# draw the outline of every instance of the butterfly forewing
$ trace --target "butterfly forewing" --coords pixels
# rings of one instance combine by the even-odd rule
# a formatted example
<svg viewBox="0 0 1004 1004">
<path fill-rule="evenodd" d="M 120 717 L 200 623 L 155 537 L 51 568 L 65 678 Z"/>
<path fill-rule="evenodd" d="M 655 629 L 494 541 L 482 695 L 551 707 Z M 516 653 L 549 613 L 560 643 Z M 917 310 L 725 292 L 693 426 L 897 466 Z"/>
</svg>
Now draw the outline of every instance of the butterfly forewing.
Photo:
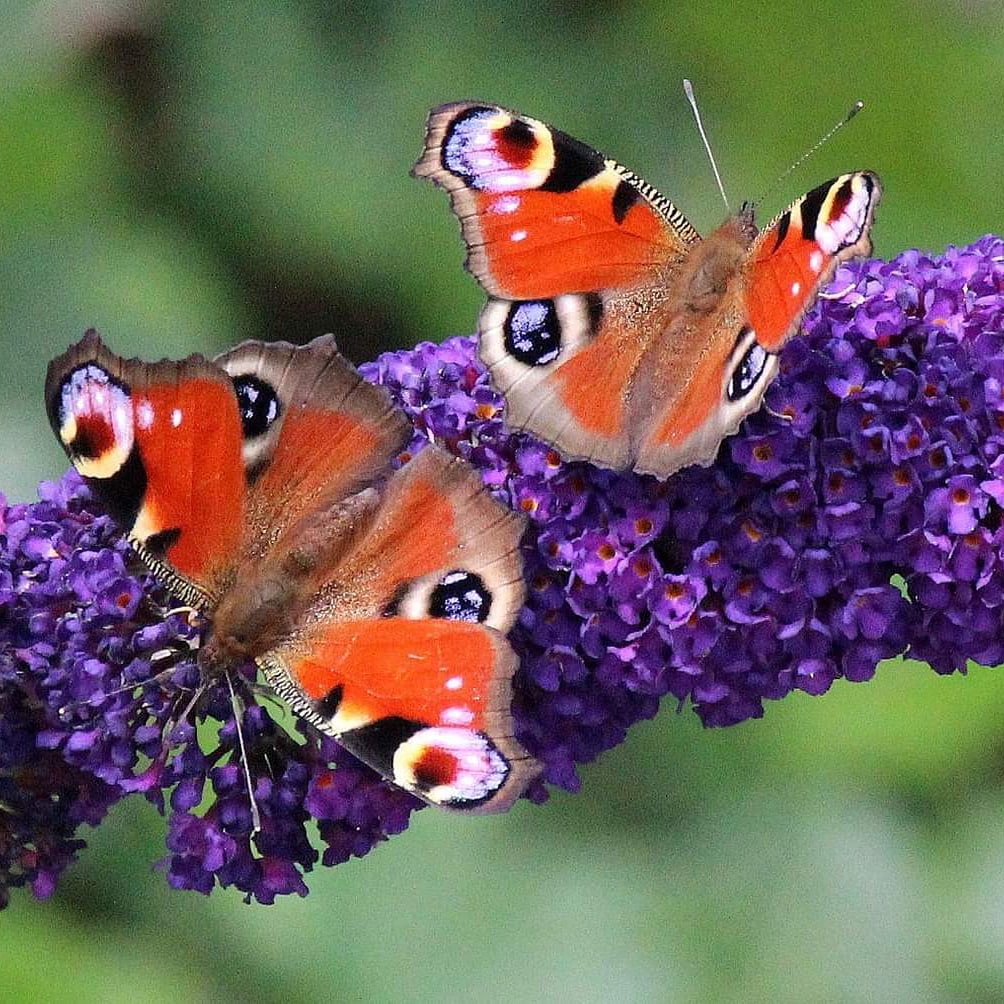
<svg viewBox="0 0 1004 1004">
<path fill-rule="evenodd" d="M 545 299 L 562 294 L 631 286 L 647 277 L 651 269 L 679 254 L 698 236 L 685 218 L 650 186 L 588 146 L 536 120 L 493 105 L 467 102 L 441 106 L 429 115 L 425 148 L 413 172 L 448 190 L 468 248 L 468 267 L 490 295 L 517 300 Z"/>
<path fill-rule="evenodd" d="M 225 373 L 201 356 L 153 363 L 119 357 L 107 350 L 94 331 L 49 364 L 45 398 L 51 426 L 77 470 L 82 474 L 139 551 L 185 601 L 201 607 L 211 606 L 232 575 L 244 533 L 244 473 L 241 458 L 241 427 L 232 388 Z"/>
<path fill-rule="evenodd" d="M 850 258 L 869 254 L 872 248 L 870 232 L 882 190 L 877 176 L 870 172 L 857 172 L 834 178 L 798 199 L 764 230 L 751 251 L 750 277 L 746 288 L 745 305 L 750 324 L 760 343 L 768 352 L 776 352 L 796 328 L 805 311 L 814 303 L 820 287 L 828 281 L 839 264 Z"/>
</svg>

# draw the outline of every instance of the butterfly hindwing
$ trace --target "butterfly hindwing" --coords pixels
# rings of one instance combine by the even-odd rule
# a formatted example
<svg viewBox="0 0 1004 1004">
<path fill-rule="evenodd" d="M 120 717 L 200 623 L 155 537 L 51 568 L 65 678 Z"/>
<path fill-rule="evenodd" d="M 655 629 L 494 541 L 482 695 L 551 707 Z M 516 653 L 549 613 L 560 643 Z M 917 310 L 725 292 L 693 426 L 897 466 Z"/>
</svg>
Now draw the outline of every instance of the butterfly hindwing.
<svg viewBox="0 0 1004 1004">
<path fill-rule="evenodd" d="M 605 467 L 624 468 L 632 461 L 628 405 L 636 371 L 649 344 L 648 332 L 624 318 L 623 303 L 605 294 L 570 294 L 535 302 L 490 299 L 481 313 L 479 353 L 496 389 L 507 398 L 506 421 L 511 427 L 528 429 L 545 440 L 559 445 L 565 459 L 584 459 Z"/>
<path fill-rule="evenodd" d="M 258 660 L 268 678 L 297 711 L 395 783 L 436 804 L 471 811 L 494 811 L 508 807 L 538 770 L 513 737 L 510 703 L 516 658 L 505 637 L 523 601 L 522 567 L 518 548 L 523 522 L 488 496 L 476 474 L 462 462 L 430 446 L 391 478 L 368 524 L 334 566 L 299 627 L 288 640 Z"/>
<path fill-rule="evenodd" d="M 537 120 L 491 105 L 466 102 L 440 106 L 429 115 L 424 152 L 412 172 L 418 177 L 428 177 L 448 191 L 468 249 L 467 267 L 491 296 L 510 299 L 532 300 L 632 286 L 666 261 L 682 254 L 698 235 L 677 209 L 638 177 L 579 141 Z"/>
<path fill-rule="evenodd" d="M 285 342 L 244 342 L 214 360 L 231 376 L 243 426 L 243 451 L 248 483 L 248 547 L 250 556 L 257 558 L 299 519 L 338 504 L 385 475 L 393 460 L 411 437 L 411 425 L 382 388 L 367 383 L 337 349 L 334 339 L 328 334 L 299 347 Z"/>
</svg>

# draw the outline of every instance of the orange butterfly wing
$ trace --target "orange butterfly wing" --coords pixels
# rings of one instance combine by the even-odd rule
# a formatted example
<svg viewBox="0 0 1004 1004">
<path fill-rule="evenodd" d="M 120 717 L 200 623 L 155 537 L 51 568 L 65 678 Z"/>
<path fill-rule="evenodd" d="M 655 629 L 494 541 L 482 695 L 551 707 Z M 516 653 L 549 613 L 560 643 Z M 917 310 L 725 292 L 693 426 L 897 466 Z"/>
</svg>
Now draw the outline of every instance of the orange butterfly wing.
<svg viewBox="0 0 1004 1004">
<path fill-rule="evenodd" d="M 299 658 L 286 657 L 280 665 L 267 657 L 261 662 L 267 677 L 301 714 L 321 730 L 335 735 L 341 744 L 394 783 L 437 805 L 468 811 L 501 811 L 508 808 L 540 770 L 512 737 L 510 678 L 516 667 L 515 655 L 501 634 L 480 625 L 460 621 L 392 617 L 330 624 L 312 634 L 309 652 Z"/>
<path fill-rule="evenodd" d="M 745 293 L 745 308 L 759 343 L 769 352 L 776 352 L 795 331 L 802 317 L 815 301 L 820 287 L 828 281 L 840 263 L 850 258 L 869 254 L 872 249 L 870 233 L 876 207 L 881 197 L 881 184 L 872 172 L 857 172 L 843 175 L 826 182 L 793 203 L 763 230 L 751 251 L 751 275 Z"/>
<path fill-rule="evenodd" d="M 156 363 L 122 359 L 106 349 L 94 331 L 50 364 L 45 390 L 50 423 L 78 471 L 87 478 L 144 559 L 180 597 L 204 609 L 213 607 L 231 582 L 238 562 L 257 559 L 303 514 L 345 498 L 384 473 L 410 436 L 411 426 L 382 389 L 368 385 L 338 352 L 330 335 L 299 348 L 286 343 L 246 342 L 211 362 L 200 356 Z"/>
<path fill-rule="evenodd" d="M 231 376 L 244 429 L 243 452 L 248 482 L 248 526 L 246 558 L 257 562 L 298 520 L 348 498 L 387 473 L 393 460 L 411 438 L 412 427 L 384 389 L 367 383 L 339 352 L 332 336 L 326 334 L 301 347 L 283 342 L 245 342 L 214 359 Z"/>
<path fill-rule="evenodd" d="M 652 271 L 679 254 L 699 236 L 672 204 L 626 169 L 575 139 L 536 120 L 495 106 L 469 102 L 444 105 L 430 113 L 424 150 L 412 173 L 417 177 L 427 177 L 448 191 L 468 249 L 468 268 L 491 296 L 530 301 L 567 293 L 631 287 L 650 278 Z"/>
<path fill-rule="evenodd" d="M 631 303 L 682 261 L 699 235 L 672 204 L 631 172 L 559 130 L 496 106 L 462 103 L 442 106 L 429 116 L 425 149 L 413 172 L 448 190 L 468 248 L 467 266 L 491 297 L 480 318 L 480 353 L 495 386 L 507 399 L 507 422 L 557 444 L 566 457 L 587 459 L 604 466 L 623 467 L 631 462 L 627 410 L 631 385 L 652 331 L 634 322 Z"/>
</svg>

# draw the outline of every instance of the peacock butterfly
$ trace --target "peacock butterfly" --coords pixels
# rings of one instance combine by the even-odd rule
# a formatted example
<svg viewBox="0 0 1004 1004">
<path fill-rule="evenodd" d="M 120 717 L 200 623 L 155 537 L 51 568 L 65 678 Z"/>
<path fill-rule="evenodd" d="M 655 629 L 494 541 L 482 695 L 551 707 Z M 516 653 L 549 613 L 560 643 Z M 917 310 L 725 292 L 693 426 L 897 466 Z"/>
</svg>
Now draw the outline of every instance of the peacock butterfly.
<svg viewBox="0 0 1004 1004">
<path fill-rule="evenodd" d="M 435 108 L 428 119 L 425 148 L 412 173 L 447 189 L 467 246 L 467 267 L 490 297 L 479 318 L 480 357 L 507 403 L 507 421 L 548 441 L 568 458 L 665 477 L 684 466 L 711 463 L 721 442 L 757 407 L 777 369 L 777 355 L 840 262 L 871 251 L 869 233 L 882 189 L 876 174 L 865 171 L 840 175 L 801 197 L 759 232 L 749 202 L 704 240 L 670 201 L 625 167 L 545 123 L 492 105 L 464 101 Z"/>
<path fill-rule="evenodd" d="M 438 806 L 478 812 L 507 809 L 539 771 L 512 735 L 511 680 L 518 661 L 506 638 L 522 603 L 521 519 L 493 499 L 468 464 L 431 444 L 395 471 L 392 464 L 411 437 L 412 427 L 383 390 L 367 383 L 341 355 L 330 335 L 301 346 L 248 341 L 210 361 L 201 356 L 151 363 L 115 356 L 93 331 L 49 364 L 44 396 L 51 425 L 73 464 L 122 527 L 135 551 L 175 594 L 203 615 L 208 627 L 197 657 L 204 675 L 225 674 L 253 659 L 270 685 L 298 714 L 397 785 Z"/>
</svg>

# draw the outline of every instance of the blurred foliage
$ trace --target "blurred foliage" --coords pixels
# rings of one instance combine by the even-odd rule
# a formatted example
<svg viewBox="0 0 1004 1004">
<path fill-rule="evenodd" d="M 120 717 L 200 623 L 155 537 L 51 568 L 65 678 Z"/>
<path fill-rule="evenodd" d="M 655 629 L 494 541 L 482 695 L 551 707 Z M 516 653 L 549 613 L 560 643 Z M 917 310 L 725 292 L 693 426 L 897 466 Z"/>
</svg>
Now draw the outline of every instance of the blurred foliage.
<svg viewBox="0 0 1004 1004">
<path fill-rule="evenodd" d="M 0 337 L 3 353 L 1 488 L 20 499 L 65 465 L 45 422 L 40 395 L 46 361 L 93 324 L 117 350 L 150 358 L 218 350 L 245 337 L 306 339 L 330 329 L 357 362 L 385 349 L 471 330 L 482 295 L 461 269 L 462 249 L 443 194 L 408 178 L 428 108 L 445 100 L 481 96 L 543 117 L 623 161 L 671 197 L 706 232 L 723 214 L 679 82 L 692 77 L 733 202 L 767 191 L 762 218 L 831 174 L 867 166 L 887 185 L 875 239 L 884 258 L 912 245 L 935 251 L 1002 227 L 1004 8 L 977 0 L 744 4 L 514 2 L 166 4 L 105 0 L 6 5 L 0 45 Z M 823 699 L 789 698 L 756 724 L 704 733 L 693 715 L 666 710 L 584 774 L 584 793 L 479 822 L 423 811 L 409 832 L 362 861 L 312 875 L 310 898 L 248 908 L 234 896 L 172 893 L 148 865 L 161 853 L 164 823 L 144 804 L 120 806 L 47 906 L 19 897 L 5 916 L 0 978 L 6 1000 L 888 1000 L 999 999 L 1004 993 L 1003 688 L 993 672 L 942 680 L 916 664 L 891 664 L 866 686 L 839 685 Z M 781 186 L 772 180 L 860 96 L 868 110 Z"/>
</svg>

